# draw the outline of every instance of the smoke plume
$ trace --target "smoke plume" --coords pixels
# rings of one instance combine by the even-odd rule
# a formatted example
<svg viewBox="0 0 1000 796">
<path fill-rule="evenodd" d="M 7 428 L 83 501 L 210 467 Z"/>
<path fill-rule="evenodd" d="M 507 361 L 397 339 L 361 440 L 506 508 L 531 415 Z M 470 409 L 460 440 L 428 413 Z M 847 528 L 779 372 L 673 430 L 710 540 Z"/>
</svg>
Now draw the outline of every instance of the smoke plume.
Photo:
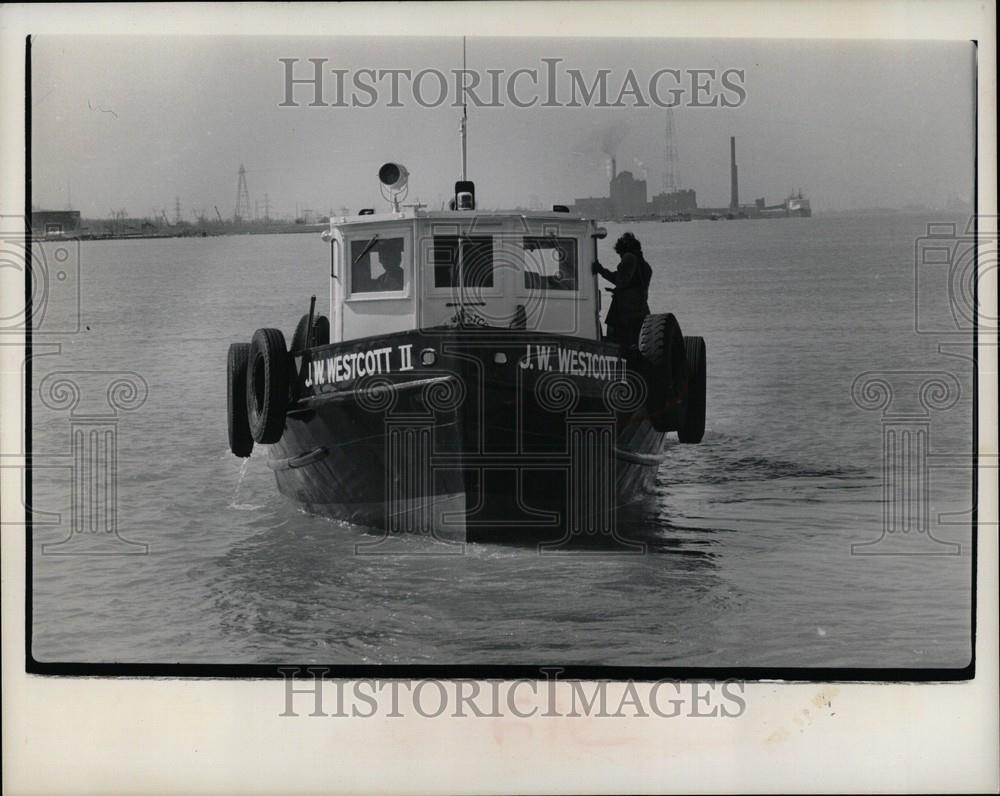
<svg viewBox="0 0 1000 796">
<path fill-rule="evenodd" d="M 595 134 L 596 142 L 602 153 L 608 157 L 615 157 L 619 146 L 629 133 L 629 129 L 628 125 L 622 122 L 609 124 L 598 130 Z"/>
</svg>

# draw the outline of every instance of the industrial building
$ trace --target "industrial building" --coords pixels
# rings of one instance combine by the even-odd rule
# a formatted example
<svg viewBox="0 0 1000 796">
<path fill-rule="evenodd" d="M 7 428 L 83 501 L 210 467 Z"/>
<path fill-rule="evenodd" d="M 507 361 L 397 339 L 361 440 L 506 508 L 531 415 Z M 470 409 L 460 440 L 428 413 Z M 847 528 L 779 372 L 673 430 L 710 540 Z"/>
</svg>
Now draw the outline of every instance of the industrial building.
<svg viewBox="0 0 1000 796">
<path fill-rule="evenodd" d="M 585 198 L 577 198 L 574 203 L 573 210 L 574 212 L 589 218 L 604 219 L 609 219 L 614 217 L 611 207 L 611 201 L 609 197 L 589 197 Z"/>
<path fill-rule="evenodd" d="M 73 238 L 79 236 L 81 229 L 81 216 L 79 211 L 54 211 L 40 210 L 31 212 L 31 233 L 34 238 Z"/>
<path fill-rule="evenodd" d="M 697 209 L 696 195 L 694 189 L 678 190 L 657 194 L 650 203 L 647 198 L 648 189 L 646 180 L 638 179 L 629 171 L 617 172 L 615 158 L 610 158 L 611 178 L 609 184 L 609 196 L 578 198 L 574 201 L 574 211 L 587 217 L 606 219 L 633 219 L 654 217 L 669 217 L 687 213 Z"/>
<path fill-rule="evenodd" d="M 668 193 L 664 192 L 654 196 L 650 203 L 650 211 L 657 216 L 667 216 L 687 214 L 697 210 L 697 204 L 696 193 L 694 189 L 681 189 Z"/>
<path fill-rule="evenodd" d="M 735 219 L 750 218 L 807 217 L 811 215 L 810 201 L 799 192 L 790 194 L 781 204 L 768 205 L 763 197 L 755 199 L 752 204 L 741 204 L 739 193 L 739 171 L 736 158 L 736 138 L 729 137 L 730 201 L 726 208 L 699 208 L 695 190 L 677 188 L 675 154 L 672 144 L 667 146 L 665 190 L 647 201 L 647 182 L 637 178 L 629 171 L 617 172 L 614 158 L 610 158 L 609 196 L 581 198 L 575 200 L 573 210 L 586 217 L 607 220 L 689 220 L 693 218 L 724 218 Z M 672 130 L 668 124 L 668 142 Z"/>
<path fill-rule="evenodd" d="M 646 181 L 636 179 L 630 171 L 616 172 L 615 161 L 612 157 L 612 175 L 609 188 L 612 211 L 615 218 L 637 217 L 647 214 L 647 186 Z"/>
</svg>

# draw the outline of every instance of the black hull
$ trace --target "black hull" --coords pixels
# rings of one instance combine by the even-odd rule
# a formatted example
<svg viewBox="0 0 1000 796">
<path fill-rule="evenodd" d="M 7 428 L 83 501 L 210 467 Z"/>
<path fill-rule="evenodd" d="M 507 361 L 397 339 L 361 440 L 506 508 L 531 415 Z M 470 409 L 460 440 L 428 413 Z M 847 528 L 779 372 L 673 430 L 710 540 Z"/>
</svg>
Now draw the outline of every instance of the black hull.
<svg viewBox="0 0 1000 796">
<path fill-rule="evenodd" d="M 528 539 L 557 545 L 577 539 L 617 539 L 616 510 L 640 500 L 652 491 L 665 436 L 650 425 L 637 363 L 612 344 L 551 335 L 511 332 L 449 330 L 405 333 L 311 349 L 297 359 L 298 381 L 282 438 L 270 447 L 269 460 L 281 492 L 308 512 L 380 530 L 387 537 L 400 532 L 428 534 L 447 541 Z M 430 349 L 436 354 L 434 364 L 422 364 L 420 355 Z"/>
</svg>

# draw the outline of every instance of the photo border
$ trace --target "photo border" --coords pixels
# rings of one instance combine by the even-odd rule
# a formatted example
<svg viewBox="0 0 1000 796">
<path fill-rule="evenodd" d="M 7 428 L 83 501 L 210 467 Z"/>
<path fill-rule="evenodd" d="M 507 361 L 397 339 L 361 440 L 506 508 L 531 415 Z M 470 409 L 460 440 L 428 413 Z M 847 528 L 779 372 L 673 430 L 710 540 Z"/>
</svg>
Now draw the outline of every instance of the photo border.
<svg viewBox="0 0 1000 796">
<path fill-rule="evenodd" d="M 508 716 L 496 722 L 400 719 L 391 724 L 322 719 L 277 720 L 281 697 L 276 683 L 174 673 L 153 677 L 49 677 L 25 673 L 15 628 L 25 618 L 14 592 L 24 571 L 17 555 L 4 556 L 3 734 L 5 791 L 223 792 L 592 792 L 888 791 L 997 792 L 997 536 L 989 532 L 976 537 L 973 603 L 978 628 L 972 628 L 978 669 L 972 680 L 878 685 L 850 682 L 840 686 L 759 681 L 747 686 L 748 714 L 725 722 L 576 719 L 549 725 Z M 613 21 L 598 4 L 579 4 L 582 19 L 560 25 L 561 36 L 612 36 L 643 14 L 649 17 L 629 35 L 673 37 L 791 38 L 978 40 L 983 83 L 976 92 L 976 209 L 996 215 L 995 6 L 961 0 L 952 3 L 844 2 L 616 3 Z M 385 33 L 388 18 L 410 10 L 393 4 L 336 8 L 337 20 L 315 24 L 317 10 L 292 3 L 282 7 L 267 31 L 255 26 L 246 6 L 198 6 L 179 12 L 174 4 L 111 7 L 63 6 L 58 10 L 8 5 L 0 9 L 0 43 L 11 44 L 11 30 L 53 30 L 54 18 L 77 33 L 104 33 L 110 27 L 126 33 L 189 33 L 180 18 L 220 19 L 239 32 L 262 33 L 328 35 Z M 509 36 L 540 28 L 563 5 L 506 3 L 491 5 L 455 3 L 435 19 L 435 35 L 457 35 L 462 26 L 487 26 Z M 996 349 L 978 348 L 974 377 L 986 410 L 976 408 L 975 444 L 996 445 L 996 391 L 991 381 L 978 382 L 978 370 L 996 371 Z M 996 479 L 977 483 L 991 471 L 975 467 L 973 521 L 996 515 Z M 15 174 L 9 144 L 18 137 L 8 124 L 0 130 L 2 164 Z M 835 706 L 823 722 L 800 719 L 823 697 Z M 10 394 L 6 389 L 0 419 L 5 434 L 13 428 Z M 4 528 L 4 554 L 18 550 L 17 529 Z M 17 516 L 5 498 L 2 521 Z M 9 98 L 13 69 L 0 82 Z M 405 24 L 395 20 L 389 27 L 397 34 Z"/>
</svg>

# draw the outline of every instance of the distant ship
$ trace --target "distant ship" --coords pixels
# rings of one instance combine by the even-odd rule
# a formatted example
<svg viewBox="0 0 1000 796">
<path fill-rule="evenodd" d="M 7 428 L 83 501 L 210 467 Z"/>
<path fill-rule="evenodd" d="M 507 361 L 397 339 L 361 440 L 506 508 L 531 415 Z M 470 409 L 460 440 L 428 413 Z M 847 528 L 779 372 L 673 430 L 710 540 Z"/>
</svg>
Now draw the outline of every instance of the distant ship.
<svg viewBox="0 0 1000 796">
<path fill-rule="evenodd" d="M 790 195 L 782 202 L 776 205 L 766 205 L 763 199 L 757 199 L 754 206 L 742 206 L 739 211 L 743 217 L 752 218 L 776 218 L 799 217 L 811 217 L 811 210 L 810 201 L 799 191 Z"/>
<path fill-rule="evenodd" d="M 809 200 L 803 197 L 801 190 L 796 194 L 791 195 L 785 200 L 784 206 L 789 216 L 811 217 L 811 209 Z"/>
</svg>

